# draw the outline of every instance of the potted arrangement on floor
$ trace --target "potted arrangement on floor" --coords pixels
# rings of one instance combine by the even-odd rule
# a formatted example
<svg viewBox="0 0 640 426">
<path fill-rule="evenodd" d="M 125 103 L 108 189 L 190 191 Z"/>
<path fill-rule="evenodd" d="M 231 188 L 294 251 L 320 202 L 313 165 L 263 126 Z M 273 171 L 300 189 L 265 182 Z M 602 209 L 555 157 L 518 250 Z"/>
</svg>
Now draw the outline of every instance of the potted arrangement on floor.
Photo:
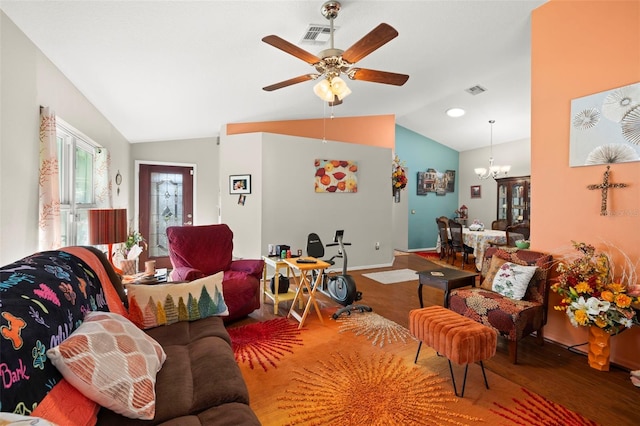
<svg viewBox="0 0 640 426">
<path fill-rule="evenodd" d="M 589 328 L 589 337 L 588 362 L 591 367 L 603 371 L 609 371 L 610 338 L 634 324 L 640 324 L 632 304 L 640 302 L 640 286 L 633 283 L 623 283 L 624 277 L 629 276 L 624 273 L 616 277 L 613 272 L 610 256 L 605 253 L 596 253 L 594 246 L 588 244 L 572 242 L 578 253 L 574 258 L 560 263 L 556 269 L 560 274 L 557 283 L 553 285 L 552 290 L 563 296 L 560 305 L 553 307 L 557 310 L 565 311 L 572 325 L 576 327 L 584 326 Z"/>
</svg>

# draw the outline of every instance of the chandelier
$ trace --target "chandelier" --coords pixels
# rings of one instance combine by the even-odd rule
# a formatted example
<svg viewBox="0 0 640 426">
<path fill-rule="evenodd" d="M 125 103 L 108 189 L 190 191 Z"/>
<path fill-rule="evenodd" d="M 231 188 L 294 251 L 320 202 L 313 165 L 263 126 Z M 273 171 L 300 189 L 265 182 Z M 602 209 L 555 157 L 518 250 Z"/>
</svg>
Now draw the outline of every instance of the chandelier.
<svg viewBox="0 0 640 426">
<path fill-rule="evenodd" d="M 492 151 L 493 131 L 493 125 L 495 122 L 495 120 L 489 120 L 489 124 L 491 125 L 490 154 L 489 161 L 489 168 L 475 168 L 474 171 L 478 176 L 479 179 L 487 179 L 491 176 L 495 180 L 501 173 L 505 176 L 507 175 L 511 167 L 510 165 L 500 166 L 494 165 L 493 150 Z"/>
</svg>

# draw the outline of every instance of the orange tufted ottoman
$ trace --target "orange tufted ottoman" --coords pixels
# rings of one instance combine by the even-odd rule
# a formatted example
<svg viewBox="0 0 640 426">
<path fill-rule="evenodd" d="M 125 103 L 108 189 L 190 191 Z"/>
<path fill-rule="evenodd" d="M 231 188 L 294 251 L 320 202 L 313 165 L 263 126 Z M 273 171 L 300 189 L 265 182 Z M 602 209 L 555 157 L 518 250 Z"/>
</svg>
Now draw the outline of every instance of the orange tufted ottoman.
<svg viewBox="0 0 640 426">
<path fill-rule="evenodd" d="M 411 310 L 409 321 L 410 331 L 413 336 L 420 340 L 414 363 L 417 363 L 418 356 L 423 342 L 441 354 L 448 358 L 450 371 L 454 389 L 456 396 L 464 397 L 468 364 L 478 362 L 481 366 L 486 388 L 489 388 L 482 360 L 490 358 L 496 354 L 497 336 L 496 330 L 440 306 L 432 306 L 426 308 Z M 466 364 L 463 384 L 461 394 L 458 394 L 451 364 L 452 361 L 460 365 Z"/>
</svg>

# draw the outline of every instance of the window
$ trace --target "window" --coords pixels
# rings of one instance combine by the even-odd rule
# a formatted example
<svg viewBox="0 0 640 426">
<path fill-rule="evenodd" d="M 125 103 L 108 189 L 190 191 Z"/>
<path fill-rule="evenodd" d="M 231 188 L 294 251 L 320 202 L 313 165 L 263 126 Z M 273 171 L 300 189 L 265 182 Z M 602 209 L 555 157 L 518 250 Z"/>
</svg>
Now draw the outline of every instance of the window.
<svg viewBox="0 0 640 426">
<path fill-rule="evenodd" d="M 60 211 L 61 223 L 62 246 L 79 245 L 87 245 L 89 240 L 88 229 L 88 210 L 95 207 L 94 180 L 94 170 L 95 158 L 101 148 L 93 141 L 60 119 L 56 116 L 56 133 L 59 168 Z"/>
</svg>

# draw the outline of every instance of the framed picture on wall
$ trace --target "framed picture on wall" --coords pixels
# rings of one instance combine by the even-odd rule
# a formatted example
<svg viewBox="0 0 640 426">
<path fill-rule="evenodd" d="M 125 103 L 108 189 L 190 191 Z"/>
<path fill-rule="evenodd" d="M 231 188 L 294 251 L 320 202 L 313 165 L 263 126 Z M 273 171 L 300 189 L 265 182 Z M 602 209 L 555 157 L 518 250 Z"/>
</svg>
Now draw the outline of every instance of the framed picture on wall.
<svg viewBox="0 0 640 426">
<path fill-rule="evenodd" d="M 251 194 L 251 175 L 231 175 L 229 178 L 230 194 Z"/>
<path fill-rule="evenodd" d="M 481 186 L 479 185 L 474 185 L 470 187 L 470 194 L 471 198 L 481 198 Z"/>
</svg>

